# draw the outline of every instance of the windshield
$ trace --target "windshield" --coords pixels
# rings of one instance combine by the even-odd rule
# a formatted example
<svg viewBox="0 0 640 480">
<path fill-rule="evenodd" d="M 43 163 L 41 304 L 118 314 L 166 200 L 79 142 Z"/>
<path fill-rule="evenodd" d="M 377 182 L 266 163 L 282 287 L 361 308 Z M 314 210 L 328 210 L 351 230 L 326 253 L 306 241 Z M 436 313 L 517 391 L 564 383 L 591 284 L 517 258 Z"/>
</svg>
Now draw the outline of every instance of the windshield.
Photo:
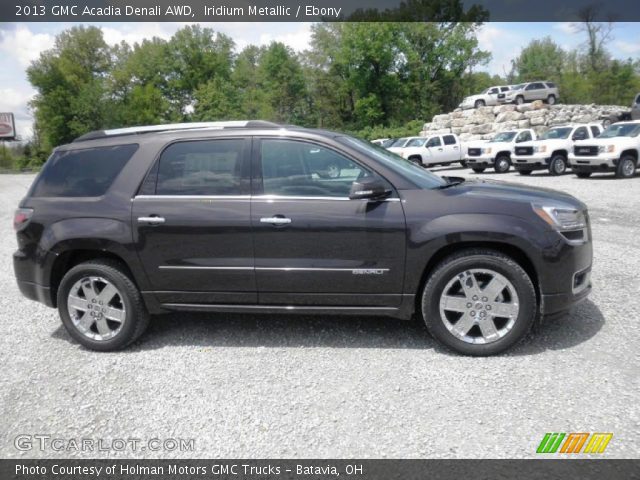
<svg viewBox="0 0 640 480">
<path fill-rule="evenodd" d="M 384 141 L 383 141 L 380 146 L 387 148 L 391 146 L 396 140 L 397 139 L 389 139 Z"/>
<path fill-rule="evenodd" d="M 491 142 L 510 142 L 515 136 L 517 132 L 510 131 L 508 132 L 501 132 L 494 136 L 490 141 Z"/>
<path fill-rule="evenodd" d="M 568 138 L 572 130 L 572 127 L 567 127 L 563 128 L 553 128 L 544 133 L 541 138 L 542 140 L 551 139 L 564 139 Z"/>
<path fill-rule="evenodd" d="M 410 141 L 406 144 L 406 147 L 420 147 L 424 145 L 426 143 L 427 139 L 425 138 L 417 138 L 419 139 L 414 139 Z"/>
<path fill-rule="evenodd" d="M 413 183 L 421 189 L 433 189 L 441 187 L 447 184 L 444 179 L 415 164 L 369 142 L 351 137 L 338 137 L 336 140 L 350 147 L 354 148 L 361 153 L 373 158 L 377 161 Z"/>
<path fill-rule="evenodd" d="M 395 140 L 393 144 L 391 144 L 391 147 L 403 147 L 404 145 L 408 140 L 408 138 L 404 137 L 406 138 L 400 138 L 396 140 Z"/>
<path fill-rule="evenodd" d="M 601 133 L 598 138 L 628 137 L 633 137 L 637 136 L 640 132 L 640 124 L 634 123 L 636 124 L 614 124 Z"/>
</svg>

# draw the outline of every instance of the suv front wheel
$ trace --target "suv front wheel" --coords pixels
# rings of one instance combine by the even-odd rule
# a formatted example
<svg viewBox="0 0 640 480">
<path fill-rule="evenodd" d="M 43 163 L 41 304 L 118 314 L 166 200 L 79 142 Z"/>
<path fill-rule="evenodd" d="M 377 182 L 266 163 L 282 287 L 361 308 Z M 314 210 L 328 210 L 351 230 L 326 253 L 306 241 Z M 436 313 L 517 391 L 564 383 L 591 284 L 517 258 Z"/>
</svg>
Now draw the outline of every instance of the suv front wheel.
<svg viewBox="0 0 640 480">
<path fill-rule="evenodd" d="M 57 303 L 62 322 L 69 333 L 74 339 L 87 348 L 100 351 L 110 351 L 124 348 L 140 337 L 148 325 L 149 316 L 137 287 L 125 273 L 119 263 L 108 260 L 94 260 L 77 265 L 68 271 L 61 281 L 57 296 Z"/>
<path fill-rule="evenodd" d="M 506 350 L 524 338 L 533 325 L 537 312 L 537 303 L 535 289 L 529 276 L 512 258 L 492 250 L 470 249 L 450 256 L 440 263 L 426 284 L 422 295 L 421 312 L 427 328 L 431 335 L 451 349 L 464 354 L 475 356 L 492 355 Z"/>
</svg>

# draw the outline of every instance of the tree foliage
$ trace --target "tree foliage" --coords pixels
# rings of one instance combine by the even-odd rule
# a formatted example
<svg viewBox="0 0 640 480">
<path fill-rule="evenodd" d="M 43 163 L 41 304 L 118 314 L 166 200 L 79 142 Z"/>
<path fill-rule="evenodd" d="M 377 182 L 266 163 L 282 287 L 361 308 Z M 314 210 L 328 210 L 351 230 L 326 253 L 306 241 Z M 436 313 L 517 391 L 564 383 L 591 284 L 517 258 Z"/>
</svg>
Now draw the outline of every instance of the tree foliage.
<svg viewBox="0 0 640 480">
<path fill-rule="evenodd" d="M 238 52 L 232 38 L 200 26 L 185 26 L 168 40 L 153 38 L 131 45 L 124 43 L 109 47 L 98 27 L 73 27 L 58 35 L 53 46 L 28 67 L 27 74 L 37 93 L 31 105 L 35 115 L 35 133 L 28 150 L 32 163 L 41 163 L 53 146 L 66 143 L 91 130 L 164 122 L 257 119 L 355 132 L 367 138 L 415 134 L 423 122 L 435 114 L 453 110 L 465 95 L 476 93 L 492 85 L 507 83 L 507 79 L 480 71 L 491 56 L 478 47 L 477 32 L 487 14 L 481 9 L 461 10 L 458 0 L 406 0 L 394 14 L 398 22 L 343 23 L 320 23 L 313 25 L 310 49 L 298 54 L 285 44 L 274 42 L 265 46 L 250 45 Z M 590 16 L 582 28 L 587 38 L 584 48 L 566 52 L 549 37 L 532 41 L 513 62 L 510 82 L 545 79 L 559 83 L 562 100 L 568 103 L 625 103 L 640 88 L 637 62 L 612 60 L 605 47 L 611 34 L 607 26 L 593 23 Z M 400 22 L 407 11 L 416 11 L 435 22 Z M 452 12 L 465 21 L 455 23 L 440 21 Z M 362 18 L 375 19 L 376 12 L 358 12 Z"/>
</svg>

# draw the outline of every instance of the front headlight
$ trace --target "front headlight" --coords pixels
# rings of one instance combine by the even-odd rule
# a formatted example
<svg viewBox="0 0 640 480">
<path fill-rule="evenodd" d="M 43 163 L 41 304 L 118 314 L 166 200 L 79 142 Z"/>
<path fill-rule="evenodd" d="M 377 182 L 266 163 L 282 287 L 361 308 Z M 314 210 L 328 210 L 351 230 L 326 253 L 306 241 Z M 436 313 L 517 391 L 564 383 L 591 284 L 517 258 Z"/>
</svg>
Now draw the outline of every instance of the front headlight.
<svg viewBox="0 0 640 480">
<path fill-rule="evenodd" d="M 605 146 L 599 146 L 598 148 L 598 152 L 601 153 L 611 153 L 615 152 L 615 145 L 609 145 Z"/>
<path fill-rule="evenodd" d="M 561 231 L 585 229 L 586 225 L 586 219 L 584 214 L 582 211 L 575 209 L 541 205 L 534 205 L 532 206 L 535 213 L 548 224 L 554 228 Z"/>
<path fill-rule="evenodd" d="M 539 153 L 543 153 L 547 151 L 547 147 L 546 145 L 543 145 L 535 147 L 535 152 Z"/>
<path fill-rule="evenodd" d="M 490 147 L 486 148 L 483 148 L 482 151 L 483 154 L 491 154 L 492 150 L 492 148 Z"/>
</svg>

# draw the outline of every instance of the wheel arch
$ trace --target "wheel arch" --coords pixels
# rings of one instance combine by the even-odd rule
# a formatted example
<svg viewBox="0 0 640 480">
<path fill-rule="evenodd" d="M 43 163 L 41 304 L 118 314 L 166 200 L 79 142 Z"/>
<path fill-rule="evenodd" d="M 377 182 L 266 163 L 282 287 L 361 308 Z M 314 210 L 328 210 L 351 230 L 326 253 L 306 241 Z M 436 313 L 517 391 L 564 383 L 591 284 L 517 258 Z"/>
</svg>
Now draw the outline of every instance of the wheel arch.
<svg viewBox="0 0 640 480">
<path fill-rule="evenodd" d="M 438 250 L 430 257 L 423 270 L 415 297 L 415 304 L 416 312 L 420 310 L 421 294 L 431 274 L 440 262 L 449 256 L 464 250 L 481 248 L 502 253 L 510 257 L 524 269 L 531 279 L 536 293 L 536 300 L 540 303 L 541 295 L 538 273 L 533 262 L 526 252 L 517 246 L 506 242 L 486 241 L 467 241 L 444 246 Z"/>
<path fill-rule="evenodd" d="M 556 149 L 558 150 L 554 150 L 551 155 L 552 157 L 555 155 L 561 155 L 565 157 L 565 159 L 568 159 L 568 151 L 565 149 Z"/>
<path fill-rule="evenodd" d="M 64 250 L 55 257 L 49 275 L 49 282 L 51 299 L 54 307 L 57 307 L 57 293 L 61 280 L 68 271 L 77 265 L 81 263 L 93 260 L 112 260 L 117 262 L 121 267 L 123 271 L 140 290 L 140 285 L 137 278 L 133 273 L 130 267 L 123 257 L 109 250 L 93 248 L 76 248 Z"/>
<path fill-rule="evenodd" d="M 621 158 L 625 155 L 629 155 L 633 156 L 637 165 L 638 157 L 639 159 L 638 150 L 634 149 L 628 149 L 621 152 L 621 153 L 620 159 Z"/>
</svg>

